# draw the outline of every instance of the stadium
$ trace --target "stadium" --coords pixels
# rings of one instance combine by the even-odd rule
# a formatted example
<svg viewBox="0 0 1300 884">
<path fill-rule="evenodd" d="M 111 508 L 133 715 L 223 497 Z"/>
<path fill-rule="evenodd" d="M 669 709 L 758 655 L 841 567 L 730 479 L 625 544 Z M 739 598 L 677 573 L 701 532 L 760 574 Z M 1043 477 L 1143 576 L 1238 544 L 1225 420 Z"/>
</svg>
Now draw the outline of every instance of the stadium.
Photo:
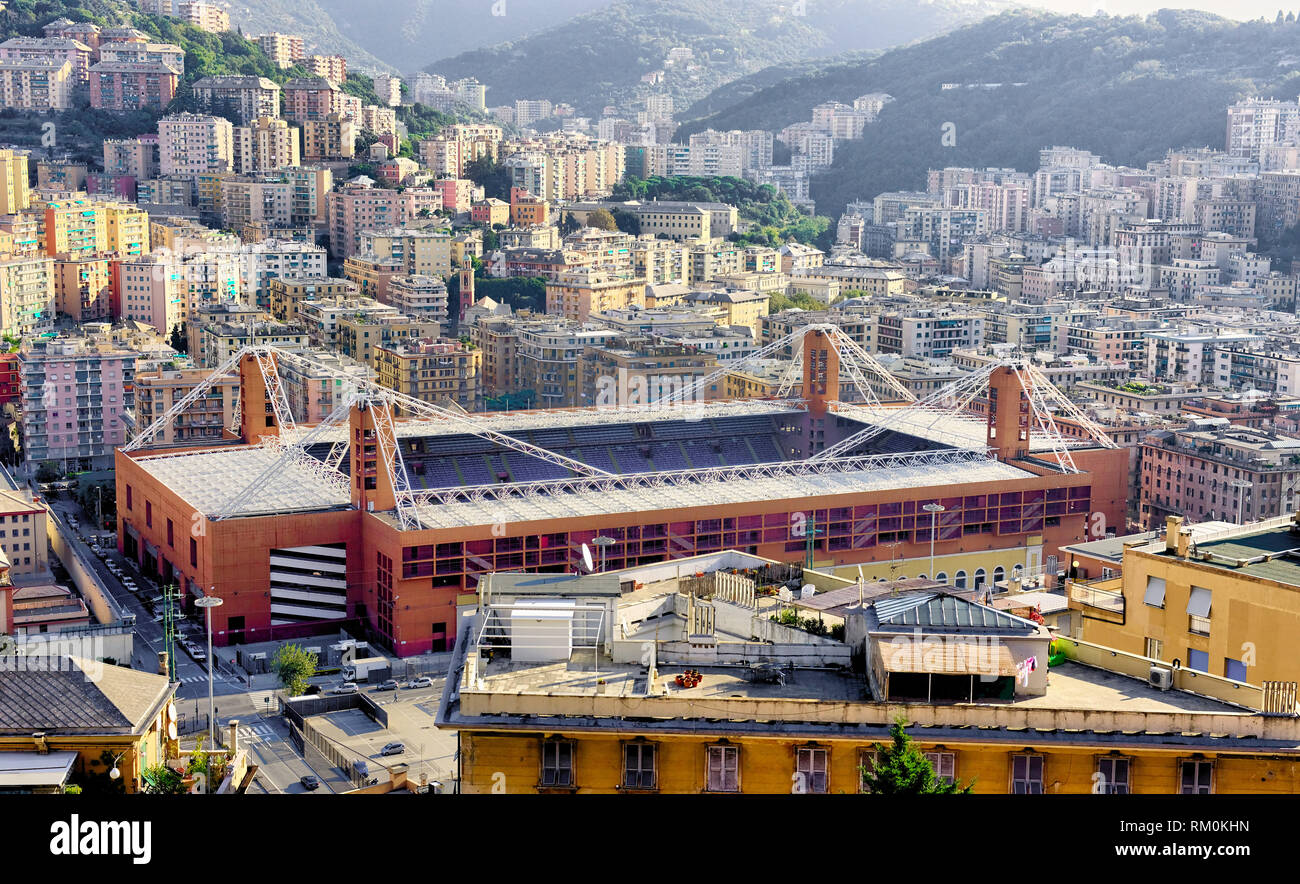
<svg viewBox="0 0 1300 884">
<path fill-rule="evenodd" d="M 864 379 L 869 373 L 893 383 L 888 373 L 833 325 L 811 325 L 757 351 L 748 360 L 794 350 L 781 396 L 758 400 L 701 400 L 740 360 L 659 401 L 606 407 L 466 415 L 357 381 L 327 419 L 311 427 L 295 423 L 275 367 L 285 360 L 311 360 L 302 353 L 246 348 L 214 371 L 211 380 L 237 370 L 241 380 L 237 414 L 223 441 L 203 448 L 154 448 L 159 431 L 210 389 L 203 383 L 116 454 L 120 549 L 162 580 L 182 587 L 187 603 L 211 593 L 224 601 L 213 613 L 214 640 L 223 646 L 359 629 L 403 656 L 448 649 L 455 638 L 458 605 L 470 603 L 481 575 L 495 571 L 584 572 L 586 546 L 609 571 L 729 549 L 874 579 L 925 575 L 968 589 L 1057 569 L 1055 550 L 1124 524 L 1129 458 L 1026 361 L 997 362 L 918 403 L 894 382 L 899 401 L 880 402 Z M 1068 419 L 1086 438 L 1066 438 L 1057 423 Z"/>
</svg>

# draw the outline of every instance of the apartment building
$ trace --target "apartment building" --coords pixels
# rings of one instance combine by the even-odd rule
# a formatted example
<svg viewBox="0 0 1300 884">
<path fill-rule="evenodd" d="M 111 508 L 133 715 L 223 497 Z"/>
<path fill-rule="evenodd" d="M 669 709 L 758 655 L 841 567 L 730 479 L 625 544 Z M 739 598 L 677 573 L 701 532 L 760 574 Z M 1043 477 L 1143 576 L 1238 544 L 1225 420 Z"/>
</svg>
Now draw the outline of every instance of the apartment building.
<svg viewBox="0 0 1300 884">
<path fill-rule="evenodd" d="M 132 387 L 138 353 L 99 336 L 44 339 L 25 342 L 20 353 L 24 423 L 24 454 L 29 465 L 50 459 L 66 463 L 70 469 L 102 469 L 111 467 L 114 449 L 126 443 L 125 412 L 132 406 Z"/>
<path fill-rule="evenodd" d="M 262 50 L 272 62 L 282 69 L 287 69 L 291 67 L 305 59 L 304 43 L 302 37 L 295 35 L 275 33 L 256 36 L 256 40 Z"/>
<path fill-rule="evenodd" d="M 343 94 L 336 83 L 320 76 L 291 79 L 282 86 L 283 119 L 302 124 L 309 121 L 325 119 L 331 115 L 343 113 L 347 110 Z"/>
<path fill-rule="evenodd" d="M 207 112 L 228 118 L 237 126 L 248 126 L 261 118 L 276 118 L 280 116 L 281 104 L 281 87 L 268 78 L 255 76 L 220 75 L 201 78 L 192 85 L 194 97 L 199 106 Z"/>
<path fill-rule="evenodd" d="M 208 444 L 223 437 L 223 431 L 231 425 L 239 392 L 239 379 L 234 373 L 218 379 L 207 392 L 186 407 L 167 424 L 163 425 L 150 444 L 154 447 L 180 447 Z M 159 367 L 153 370 L 137 372 L 134 381 L 134 432 L 143 431 L 206 380 L 212 371 L 205 368 Z"/>
<path fill-rule="evenodd" d="M 53 260 L 44 256 L 20 256 L 0 259 L 0 334 L 14 338 L 27 337 L 39 328 L 53 322 L 56 303 Z"/>
<path fill-rule="evenodd" d="M 196 177 L 209 171 L 228 172 L 234 169 L 234 127 L 229 120 L 218 116 L 184 113 L 161 118 L 159 122 L 159 168 L 162 176 L 179 175 Z"/>
<path fill-rule="evenodd" d="M 238 126 L 233 129 L 233 168 L 237 173 L 244 174 L 275 171 L 285 167 L 298 166 L 301 160 L 299 130 L 283 120 L 263 116 L 256 119 L 246 126 Z"/>
<path fill-rule="evenodd" d="M 393 227 L 391 228 L 364 231 L 359 234 L 362 253 L 396 261 L 403 274 L 446 278 L 452 273 L 451 250 L 451 237 L 445 232 Z"/>
<path fill-rule="evenodd" d="M 1146 336 L 1146 354 L 1145 377 L 1158 382 L 1187 384 L 1195 386 L 1211 386 L 1215 380 L 1214 350 L 1219 347 L 1246 344 L 1258 340 L 1258 336 L 1248 333 L 1222 333 L 1187 331 L 1147 331 Z"/>
<path fill-rule="evenodd" d="M 0 58 L 0 106 L 19 110 L 50 111 L 68 110 L 72 105 L 72 95 L 77 82 L 75 70 L 72 63 L 66 60 L 52 57 L 24 58 Z"/>
<path fill-rule="evenodd" d="M 440 277 L 418 275 L 404 275 L 393 278 L 389 283 L 387 293 L 387 302 L 405 314 L 415 317 L 431 320 L 446 328 L 448 321 L 448 292 L 446 284 Z"/>
<path fill-rule="evenodd" d="M 424 210 L 431 214 L 442 207 L 441 196 L 434 190 L 411 188 L 401 191 L 376 187 L 371 183 L 353 181 L 327 194 L 331 251 L 336 258 L 344 259 L 365 251 L 362 234 L 402 227 L 413 220 Z M 409 272 L 430 272 L 426 270 L 413 270 Z"/>
<path fill-rule="evenodd" d="M 308 346 L 307 332 L 301 324 L 249 317 L 236 321 L 215 321 L 198 325 L 198 346 L 192 349 L 194 357 L 201 365 L 215 368 L 245 347 L 254 346 L 265 346 L 291 350 L 302 350 Z"/>
<path fill-rule="evenodd" d="M 308 162 L 348 160 L 354 157 L 357 137 L 359 132 L 358 125 L 350 118 L 340 113 L 331 113 L 321 118 L 305 120 L 301 123 L 303 142 L 302 158 Z"/>
<path fill-rule="evenodd" d="M 117 111 L 160 110 L 168 106 L 176 95 L 180 80 L 181 73 L 162 62 L 101 61 L 90 68 L 90 103 L 92 108 L 99 110 Z"/>
<path fill-rule="evenodd" d="M 0 216 L 14 214 L 27 211 L 31 206 L 31 200 L 29 180 L 29 163 L 28 154 L 8 149 L 0 149 Z"/>
<path fill-rule="evenodd" d="M 1295 499 L 1297 479 L 1300 475 L 1300 439 L 1282 436 L 1272 431 L 1234 425 L 1225 418 L 1194 419 L 1185 430 L 1154 431 L 1142 442 L 1140 515 L 1143 527 L 1149 530 L 1170 515 L 1184 516 L 1191 521 L 1221 520 L 1239 523 L 1292 512 L 1300 502 Z"/>
<path fill-rule="evenodd" d="M 516 372 L 514 385 L 503 391 L 533 390 L 538 408 L 571 407 L 582 405 L 578 361 L 586 347 L 604 345 L 620 334 L 617 330 L 603 327 L 589 327 L 556 319 L 511 320 L 516 338 L 514 345 Z"/>
<path fill-rule="evenodd" d="M 338 318 L 336 334 L 338 351 L 348 358 L 372 368 L 376 367 L 376 348 L 381 345 L 393 345 L 427 339 L 439 339 L 443 326 L 439 322 L 428 317 L 394 312 L 386 315 L 370 315 L 364 314 L 342 315 Z"/>
<path fill-rule="evenodd" d="M 645 279 L 637 277 L 584 268 L 564 273 L 546 286 L 547 313 L 577 322 L 585 322 L 594 313 L 633 306 L 645 306 Z"/>
<path fill-rule="evenodd" d="M 656 344 L 652 339 L 640 337 L 618 338 L 602 346 L 585 348 L 579 358 L 578 369 L 582 384 L 581 393 L 583 402 L 597 407 L 614 408 L 629 405 L 647 405 L 704 378 L 717 368 L 718 362 L 716 355 L 673 344 Z M 693 465 L 688 456 L 683 455 L 677 458 L 684 465 Z M 662 456 L 665 460 L 677 453 L 665 451 Z"/>
<path fill-rule="evenodd" d="M 1213 386 L 1219 389 L 1238 391 L 1254 390 L 1279 396 L 1289 396 L 1300 395 L 1300 354 L 1229 345 L 1214 348 L 1213 355 L 1215 365 Z"/>
<path fill-rule="evenodd" d="M 482 388 L 481 383 L 482 353 L 475 347 L 456 342 L 426 339 L 376 345 L 374 352 L 374 362 L 380 384 L 412 397 L 435 404 L 454 403 L 469 412 L 481 411 Z"/>
<path fill-rule="evenodd" d="M 218 34 L 230 31 L 230 18 L 228 13 L 218 6 L 197 0 L 183 0 L 177 4 L 176 16 L 181 20 L 195 27 L 210 33 Z"/>
<path fill-rule="evenodd" d="M 304 277 L 294 278 L 275 277 L 268 280 L 269 305 L 271 314 L 282 322 L 292 322 L 296 320 L 299 306 L 302 302 L 335 298 L 354 298 L 357 294 L 356 287 L 350 280 L 332 277 Z"/>
<path fill-rule="evenodd" d="M 347 79 L 347 62 L 343 56 L 335 55 L 312 54 L 307 57 L 302 65 L 313 74 L 334 84 L 342 84 Z"/>
<path fill-rule="evenodd" d="M 55 304 L 58 312 L 72 318 L 77 322 L 113 320 L 115 314 L 112 293 L 113 270 L 111 257 L 103 255 L 69 255 L 55 258 L 53 264 L 55 284 Z"/>
<path fill-rule="evenodd" d="M 978 348 L 983 345 L 984 319 L 981 314 L 953 314 L 928 311 L 918 311 L 912 314 L 882 313 L 876 317 L 876 350 L 882 353 L 897 353 L 907 357 L 938 358 L 950 356 L 954 350 Z"/>
</svg>

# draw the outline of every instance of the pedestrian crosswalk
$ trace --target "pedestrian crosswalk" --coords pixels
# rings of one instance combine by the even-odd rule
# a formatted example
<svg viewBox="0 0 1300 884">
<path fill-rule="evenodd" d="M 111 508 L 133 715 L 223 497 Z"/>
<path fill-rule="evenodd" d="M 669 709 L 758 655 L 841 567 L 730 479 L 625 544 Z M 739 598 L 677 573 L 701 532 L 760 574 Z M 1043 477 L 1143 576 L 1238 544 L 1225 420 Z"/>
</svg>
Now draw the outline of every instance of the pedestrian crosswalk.
<svg viewBox="0 0 1300 884">
<path fill-rule="evenodd" d="M 179 678 L 180 683 L 185 684 L 190 684 L 207 683 L 207 675 L 200 675 L 198 676 L 188 676 Z"/>
<path fill-rule="evenodd" d="M 247 740 L 256 738 L 264 741 L 274 739 L 276 736 L 275 730 L 268 724 L 263 723 L 238 727 L 237 732 L 239 738 Z"/>
</svg>

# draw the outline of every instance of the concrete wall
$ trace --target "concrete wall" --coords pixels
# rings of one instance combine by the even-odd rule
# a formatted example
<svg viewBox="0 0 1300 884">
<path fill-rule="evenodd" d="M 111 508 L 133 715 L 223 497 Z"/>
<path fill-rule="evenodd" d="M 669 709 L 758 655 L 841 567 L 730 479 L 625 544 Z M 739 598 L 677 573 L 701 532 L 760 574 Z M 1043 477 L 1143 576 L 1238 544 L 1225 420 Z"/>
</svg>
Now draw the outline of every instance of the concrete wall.
<svg viewBox="0 0 1300 884">
<path fill-rule="evenodd" d="M 71 531 L 47 510 L 46 525 L 50 543 L 56 555 L 68 571 L 97 623 L 109 623 L 120 619 L 123 613 L 99 581 L 92 567 L 83 559 L 77 546 L 68 540 L 64 533 Z"/>
</svg>

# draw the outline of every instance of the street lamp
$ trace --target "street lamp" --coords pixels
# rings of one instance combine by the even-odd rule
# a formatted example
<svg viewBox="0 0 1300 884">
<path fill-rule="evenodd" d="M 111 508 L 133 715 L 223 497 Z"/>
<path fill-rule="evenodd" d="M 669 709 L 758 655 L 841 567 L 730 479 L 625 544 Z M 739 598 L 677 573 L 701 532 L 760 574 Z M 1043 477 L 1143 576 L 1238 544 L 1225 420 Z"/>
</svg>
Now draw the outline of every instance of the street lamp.
<svg viewBox="0 0 1300 884">
<path fill-rule="evenodd" d="M 1238 491 L 1238 502 L 1236 515 L 1238 524 L 1242 524 L 1243 520 L 1244 502 L 1244 495 L 1246 490 L 1254 487 L 1252 482 L 1241 480 L 1231 483 L 1231 487 Z"/>
<path fill-rule="evenodd" d="M 933 502 L 923 505 L 922 509 L 931 514 L 930 562 L 930 579 L 935 579 L 935 545 L 937 521 L 937 515 L 947 509 L 942 505 Z"/>
<path fill-rule="evenodd" d="M 598 547 L 600 552 L 600 564 L 599 571 L 604 573 L 606 561 L 606 548 L 617 542 L 614 538 L 602 535 L 594 538 L 591 542 Z"/>
<path fill-rule="evenodd" d="M 207 652 L 209 695 L 209 717 L 211 746 L 216 747 L 216 731 L 214 693 L 213 658 L 212 643 L 212 608 L 218 607 L 223 604 L 223 600 L 211 595 L 205 595 L 204 597 L 196 600 L 194 604 L 205 609 L 207 636 Z"/>
</svg>

